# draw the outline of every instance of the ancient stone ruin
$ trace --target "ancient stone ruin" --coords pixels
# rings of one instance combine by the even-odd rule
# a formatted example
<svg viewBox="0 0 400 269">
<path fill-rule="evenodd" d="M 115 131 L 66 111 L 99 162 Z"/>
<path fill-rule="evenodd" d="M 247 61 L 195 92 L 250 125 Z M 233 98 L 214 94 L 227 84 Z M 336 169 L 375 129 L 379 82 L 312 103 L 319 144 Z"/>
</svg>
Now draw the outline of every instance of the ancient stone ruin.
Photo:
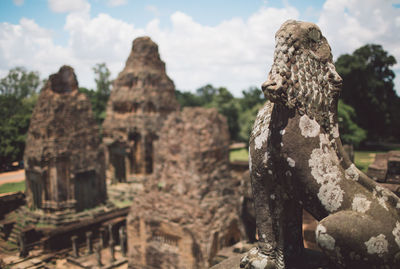
<svg viewBox="0 0 400 269">
<path fill-rule="evenodd" d="M 104 154 L 100 146 L 98 127 L 92 115 L 91 104 L 85 95 L 78 92 L 78 83 L 73 69 L 68 66 L 62 66 L 58 73 L 51 75 L 41 93 L 33 112 L 27 137 L 24 157 L 26 176 L 26 194 L 27 206 L 32 209 L 40 209 L 48 213 L 64 211 L 81 211 L 85 209 L 95 207 L 107 199 L 105 180 Z"/>
<path fill-rule="evenodd" d="M 240 264 L 242 268 L 314 268 L 308 263 L 316 259 L 307 257 L 302 240 L 302 209 L 306 209 L 319 223 L 316 229 L 316 242 L 334 268 L 398 268 L 400 264 L 398 257 L 400 249 L 400 198 L 358 170 L 348 157 L 340 141 L 337 116 L 337 104 L 342 81 L 334 67 L 329 44 L 316 24 L 290 20 L 284 23 L 276 34 L 276 45 L 273 64 L 267 80 L 262 87 L 268 100 L 257 116 L 250 139 L 250 167 L 259 241 L 259 247 L 249 251 Z"/>
<path fill-rule="evenodd" d="M 379 182 L 386 183 L 396 184 L 400 184 L 400 151 L 391 151 L 386 153 L 377 153 L 374 161 L 368 168 L 367 174 L 373 179 Z"/>
<path fill-rule="evenodd" d="M 145 192 L 134 201 L 127 222 L 129 253 L 129 268 L 142 268 L 146 266 L 153 268 L 204 268 L 208 267 L 212 259 L 221 248 L 232 245 L 244 238 L 244 230 L 239 217 L 240 213 L 240 202 L 237 184 L 230 176 L 228 155 L 229 149 L 229 136 L 226 119 L 214 109 L 196 108 L 184 108 L 182 112 L 173 113 L 169 116 L 160 132 L 160 138 L 156 144 L 155 164 L 154 175 L 145 183 Z"/>
<path fill-rule="evenodd" d="M 106 146 L 107 179 L 110 179 L 113 183 L 137 180 L 146 175 L 152 174 L 154 167 L 154 143 L 158 138 L 161 127 L 168 114 L 180 108 L 175 97 L 175 88 L 173 82 L 167 75 L 165 69 L 165 64 L 160 58 L 157 45 L 148 37 L 140 37 L 133 41 L 132 50 L 126 62 L 125 67 L 114 82 L 112 91 L 107 106 L 107 115 L 103 125 L 103 140 Z"/>
</svg>

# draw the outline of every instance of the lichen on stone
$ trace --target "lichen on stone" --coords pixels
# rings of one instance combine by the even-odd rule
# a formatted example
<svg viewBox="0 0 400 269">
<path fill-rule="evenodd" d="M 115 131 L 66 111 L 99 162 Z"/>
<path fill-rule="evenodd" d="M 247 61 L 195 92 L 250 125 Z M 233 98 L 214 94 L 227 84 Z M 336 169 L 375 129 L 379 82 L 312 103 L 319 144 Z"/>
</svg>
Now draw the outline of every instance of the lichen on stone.
<svg viewBox="0 0 400 269">
<path fill-rule="evenodd" d="M 344 192 L 341 188 L 340 185 L 329 182 L 325 184 L 322 184 L 317 195 L 325 209 L 330 212 L 336 211 L 341 205 L 343 201 L 343 198 Z"/>
<path fill-rule="evenodd" d="M 313 120 L 315 119 L 310 119 L 305 113 L 304 115 L 300 117 L 299 126 L 301 133 L 304 137 L 315 137 L 319 134 L 320 130 L 320 126 L 317 121 Z"/>
<path fill-rule="evenodd" d="M 318 224 L 317 228 L 316 229 L 316 238 L 318 243 L 322 248 L 330 250 L 334 250 L 335 246 L 335 239 L 327 233 L 327 229 L 322 224 Z"/>
<path fill-rule="evenodd" d="M 370 209 L 371 201 L 368 200 L 365 195 L 361 194 L 356 194 L 353 200 L 352 205 L 352 210 L 360 213 L 364 213 Z"/>
<path fill-rule="evenodd" d="M 295 167 L 295 162 L 292 158 L 288 157 L 287 160 L 289 166 L 291 167 Z"/>
<path fill-rule="evenodd" d="M 388 252 L 388 241 L 386 240 L 386 236 L 382 234 L 379 234 L 379 235 L 375 237 L 371 237 L 365 244 L 367 248 L 367 252 L 370 254 L 378 254 L 378 256 L 382 256 L 383 254 Z"/>
<path fill-rule="evenodd" d="M 396 225 L 392 232 L 393 236 L 394 234 L 395 240 L 395 241 L 399 247 L 400 249 L 400 222 L 398 221 L 396 221 Z"/>
<path fill-rule="evenodd" d="M 354 164 L 351 164 L 345 171 L 345 175 L 346 179 L 357 181 L 359 178 L 359 174 L 357 169 Z"/>
</svg>

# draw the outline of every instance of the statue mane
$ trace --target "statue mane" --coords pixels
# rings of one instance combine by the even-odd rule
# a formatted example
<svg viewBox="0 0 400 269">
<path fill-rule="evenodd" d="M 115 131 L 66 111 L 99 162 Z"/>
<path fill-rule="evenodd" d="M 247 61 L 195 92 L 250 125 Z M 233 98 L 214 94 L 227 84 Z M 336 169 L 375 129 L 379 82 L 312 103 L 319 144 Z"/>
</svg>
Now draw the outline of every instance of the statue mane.
<svg viewBox="0 0 400 269">
<path fill-rule="evenodd" d="M 340 93 L 342 80 L 336 71 L 332 61 L 332 56 L 330 47 L 326 39 L 322 34 L 318 26 L 312 23 L 289 20 L 284 23 L 275 35 L 276 43 L 274 55 L 274 61 L 267 80 L 262 86 L 264 93 L 268 99 L 275 103 L 280 103 L 290 108 L 294 108 L 298 110 L 300 114 L 305 114 L 319 122 L 321 126 L 328 128 L 332 123 L 333 114 L 336 114 L 338 94 Z"/>
</svg>

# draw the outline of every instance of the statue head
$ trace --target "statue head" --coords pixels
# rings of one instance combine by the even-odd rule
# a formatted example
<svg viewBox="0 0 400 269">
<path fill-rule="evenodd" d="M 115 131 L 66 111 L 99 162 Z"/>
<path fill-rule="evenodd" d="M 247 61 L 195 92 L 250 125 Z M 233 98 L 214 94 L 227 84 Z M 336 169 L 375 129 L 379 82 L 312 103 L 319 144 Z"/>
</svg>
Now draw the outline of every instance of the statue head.
<svg viewBox="0 0 400 269">
<path fill-rule="evenodd" d="M 283 104 L 290 108 L 296 108 L 302 113 L 306 113 L 312 117 L 316 117 L 316 114 L 324 114 L 329 112 L 337 99 L 341 89 L 342 80 L 336 71 L 332 61 L 332 56 L 330 47 L 326 39 L 322 34 L 318 26 L 312 23 L 288 20 L 281 27 L 277 32 L 275 36 L 276 43 L 274 55 L 274 61 L 267 81 L 263 83 L 262 88 L 265 95 L 271 102 Z"/>
</svg>

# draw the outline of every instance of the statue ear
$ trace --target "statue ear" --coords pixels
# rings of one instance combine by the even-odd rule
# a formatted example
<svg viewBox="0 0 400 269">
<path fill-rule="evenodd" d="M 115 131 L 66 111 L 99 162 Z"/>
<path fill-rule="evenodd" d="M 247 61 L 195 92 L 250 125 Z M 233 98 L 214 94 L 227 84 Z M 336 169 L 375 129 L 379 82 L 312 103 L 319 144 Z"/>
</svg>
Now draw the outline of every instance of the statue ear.
<svg viewBox="0 0 400 269">
<path fill-rule="evenodd" d="M 310 30 L 308 34 L 308 37 L 312 40 L 316 42 L 318 42 L 320 39 L 321 35 L 319 31 L 316 29 L 314 28 Z"/>
</svg>

